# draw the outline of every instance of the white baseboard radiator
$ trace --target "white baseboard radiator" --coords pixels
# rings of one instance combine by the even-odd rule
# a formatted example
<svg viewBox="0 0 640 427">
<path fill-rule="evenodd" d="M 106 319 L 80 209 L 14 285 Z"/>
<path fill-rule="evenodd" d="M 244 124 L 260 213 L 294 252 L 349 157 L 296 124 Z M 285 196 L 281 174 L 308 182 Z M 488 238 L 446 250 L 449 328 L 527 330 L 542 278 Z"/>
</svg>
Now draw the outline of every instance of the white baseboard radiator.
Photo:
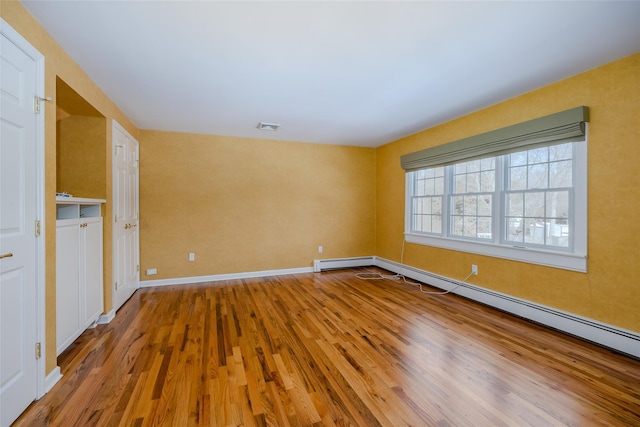
<svg viewBox="0 0 640 427">
<path fill-rule="evenodd" d="M 450 292 L 514 315 L 546 326 L 559 331 L 640 359 L 640 334 L 550 307 L 470 284 L 382 258 L 373 256 L 365 257 L 319 260 L 314 261 L 314 272 L 345 268 L 369 266 L 376 266 L 411 279 L 445 290 L 456 287 Z"/>
<path fill-rule="evenodd" d="M 320 260 L 314 260 L 313 267 L 313 271 L 316 272 L 339 269 L 368 266 L 374 266 L 376 257 L 372 256 L 362 257 L 343 258 Z"/>
</svg>

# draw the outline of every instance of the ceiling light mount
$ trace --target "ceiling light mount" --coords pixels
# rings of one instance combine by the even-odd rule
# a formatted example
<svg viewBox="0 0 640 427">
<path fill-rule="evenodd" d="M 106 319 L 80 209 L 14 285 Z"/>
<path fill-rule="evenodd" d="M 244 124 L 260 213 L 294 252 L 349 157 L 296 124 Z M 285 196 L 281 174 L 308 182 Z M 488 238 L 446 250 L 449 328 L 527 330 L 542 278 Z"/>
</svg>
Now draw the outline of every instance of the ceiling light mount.
<svg viewBox="0 0 640 427">
<path fill-rule="evenodd" d="M 280 124 L 263 122 L 259 122 L 257 126 L 257 129 L 267 131 L 275 131 L 281 126 Z"/>
</svg>

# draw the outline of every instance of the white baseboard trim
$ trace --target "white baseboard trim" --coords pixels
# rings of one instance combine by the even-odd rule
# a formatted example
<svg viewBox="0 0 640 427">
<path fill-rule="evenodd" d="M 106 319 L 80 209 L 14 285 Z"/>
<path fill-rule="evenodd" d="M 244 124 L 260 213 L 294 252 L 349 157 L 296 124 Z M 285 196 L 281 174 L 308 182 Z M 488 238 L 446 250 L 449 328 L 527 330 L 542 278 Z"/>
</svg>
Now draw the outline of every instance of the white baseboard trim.
<svg viewBox="0 0 640 427">
<path fill-rule="evenodd" d="M 450 292 L 467 298 L 574 336 L 629 355 L 636 358 L 640 358 L 640 334 L 570 313 L 525 300 L 439 275 L 382 258 L 376 257 L 373 265 L 444 290 L 459 286 Z"/>
<path fill-rule="evenodd" d="M 140 281 L 140 288 L 160 286 L 187 284 L 209 282 L 251 278 L 265 277 L 281 275 L 286 275 L 308 273 L 313 272 L 313 269 L 309 267 L 305 267 L 301 268 L 297 268 L 276 270 L 254 271 L 256 272 L 235 273 L 205 276 L 201 276 L 177 278 L 152 280 Z"/>
<path fill-rule="evenodd" d="M 98 324 L 107 324 L 111 322 L 115 317 L 116 313 L 116 309 L 112 309 L 112 310 L 105 314 L 100 315 L 97 321 L 95 322 Z"/>
<path fill-rule="evenodd" d="M 62 377 L 61 373 L 60 368 L 61 367 L 57 366 L 45 377 L 45 393 L 48 393 L 53 387 Z"/>
</svg>

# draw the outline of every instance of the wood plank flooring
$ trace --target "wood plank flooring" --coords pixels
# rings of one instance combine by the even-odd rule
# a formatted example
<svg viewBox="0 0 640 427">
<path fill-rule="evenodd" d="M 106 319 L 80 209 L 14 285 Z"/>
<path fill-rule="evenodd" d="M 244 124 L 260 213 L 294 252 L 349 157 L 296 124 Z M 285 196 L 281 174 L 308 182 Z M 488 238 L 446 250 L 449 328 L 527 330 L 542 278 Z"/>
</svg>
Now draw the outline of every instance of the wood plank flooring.
<svg viewBox="0 0 640 427">
<path fill-rule="evenodd" d="M 431 296 L 420 293 L 416 287 L 393 280 L 363 280 L 355 277 L 356 272 L 386 272 L 373 268 L 141 289 L 118 312 L 113 322 L 85 332 L 58 360 L 64 377 L 48 394 L 30 406 L 15 425 L 26 426 L 472 426 L 640 425 L 640 361 L 630 358 L 451 295 Z"/>
</svg>

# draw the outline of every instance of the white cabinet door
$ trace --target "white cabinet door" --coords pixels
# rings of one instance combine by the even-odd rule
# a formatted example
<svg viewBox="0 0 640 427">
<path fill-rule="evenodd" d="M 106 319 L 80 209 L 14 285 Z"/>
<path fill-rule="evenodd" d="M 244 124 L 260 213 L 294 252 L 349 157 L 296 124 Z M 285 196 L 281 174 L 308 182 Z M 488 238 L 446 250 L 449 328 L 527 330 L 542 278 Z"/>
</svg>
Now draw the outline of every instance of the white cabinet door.
<svg viewBox="0 0 640 427">
<path fill-rule="evenodd" d="M 103 311 L 103 266 L 102 243 L 102 217 L 61 220 L 57 220 L 56 237 L 56 309 L 57 355 L 62 352 L 90 326 L 95 322 Z"/>
<path fill-rule="evenodd" d="M 81 301 L 79 272 L 80 268 L 80 224 L 76 221 L 63 220 L 57 222 L 56 233 L 56 323 L 57 351 L 58 355 L 70 344 L 76 339 L 79 326 Z"/>
<path fill-rule="evenodd" d="M 84 265 L 80 266 L 81 283 L 84 283 L 84 314 L 82 328 L 83 330 L 92 325 L 103 312 L 103 273 L 102 238 L 103 234 L 102 227 L 102 218 L 91 218 L 84 221 L 87 226 L 82 228 L 82 232 L 81 241 L 83 245 Z"/>
</svg>

